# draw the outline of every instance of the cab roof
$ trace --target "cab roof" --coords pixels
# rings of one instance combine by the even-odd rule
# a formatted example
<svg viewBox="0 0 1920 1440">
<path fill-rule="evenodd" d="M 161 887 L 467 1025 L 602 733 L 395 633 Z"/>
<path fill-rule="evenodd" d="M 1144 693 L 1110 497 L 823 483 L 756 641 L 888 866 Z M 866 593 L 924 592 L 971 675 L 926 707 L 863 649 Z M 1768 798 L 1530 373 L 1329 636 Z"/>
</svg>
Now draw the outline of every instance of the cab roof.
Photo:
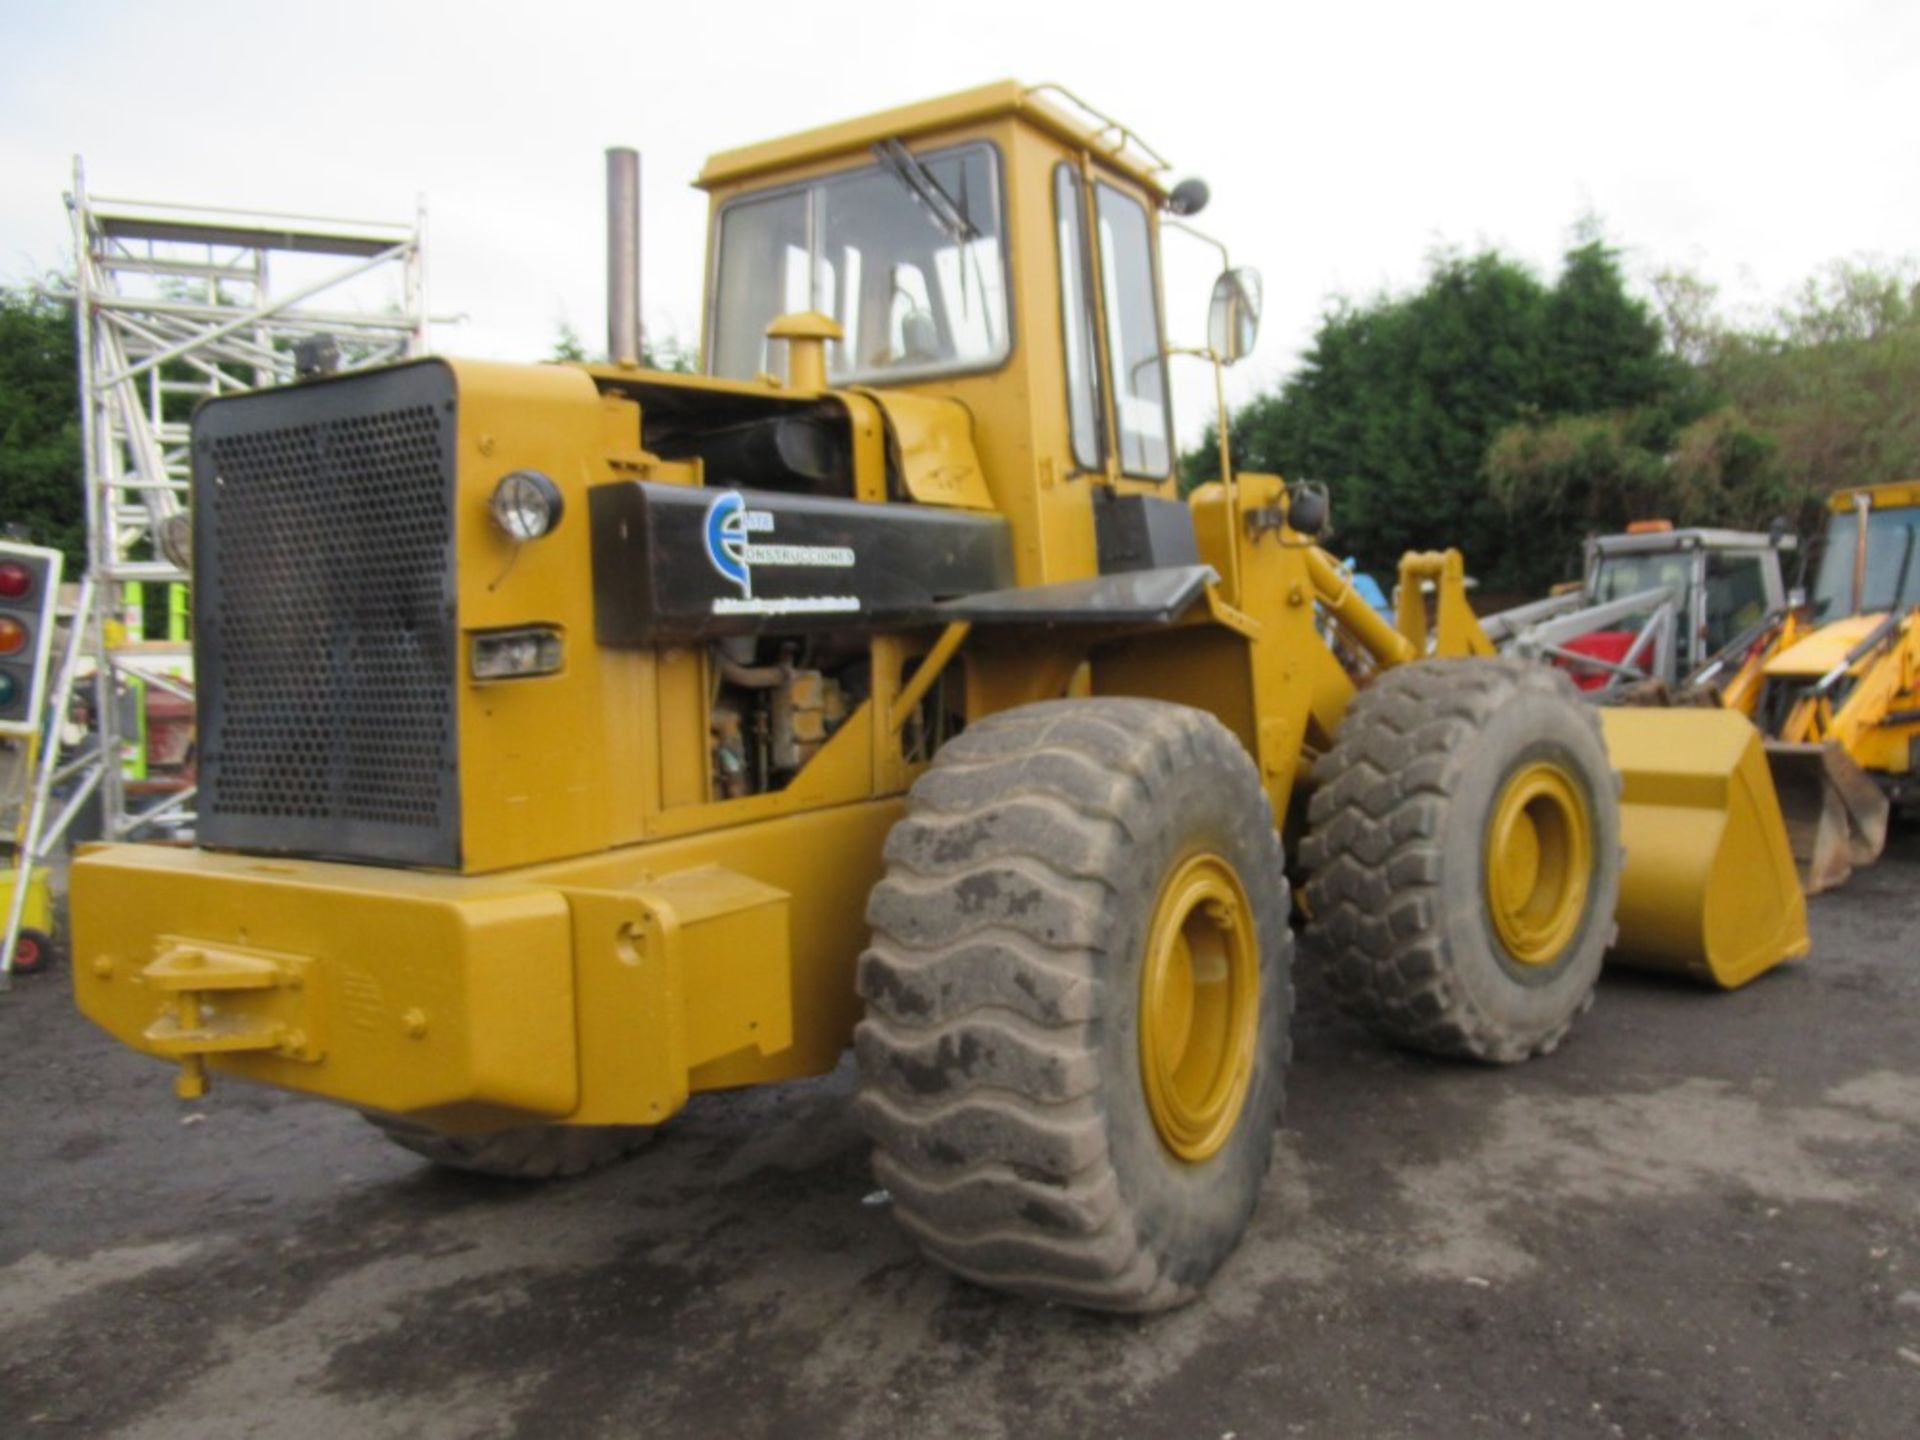
<svg viewBox="0 0 1920 1440">
<path fill-rule="evenodd" d="M 1007 80 L 712 155 L 695 183 L 709 189 L 838 157 L 863 158 L 873 145 L 888 139 L 910 140 L 918 136 L 1001 118 L 1016 118 L 1059 140 L 1092 153 L 1108 165 L 1146 188 L 1158 203 L 1166 198 L 1168 163 L 1131 130 L 1058 85 L 1029 86 Z"/>
<path fill-rule="evenodd" d="M 1878 510 L 1920 507 L 1920 479 L 1882 484 L 1850 487 L 1834 491 L 1829 497 L 1828 506 L 1837 513 L 1852 510 L 1857 495 L 1867 495 L 1872 509 Z"/>
<path fill-rule="evenodd" d="M 1768 533 L 1693 527 L 1676 529 L 1594 537 L 1594 548 L 1602 555 L 1657 553 L 1699 549 L 1720 550 L 1740 550 L 1793 549 L 1797 543 L 1792 535 L 1783 535 L 1777 545 Z"/>
</svg>

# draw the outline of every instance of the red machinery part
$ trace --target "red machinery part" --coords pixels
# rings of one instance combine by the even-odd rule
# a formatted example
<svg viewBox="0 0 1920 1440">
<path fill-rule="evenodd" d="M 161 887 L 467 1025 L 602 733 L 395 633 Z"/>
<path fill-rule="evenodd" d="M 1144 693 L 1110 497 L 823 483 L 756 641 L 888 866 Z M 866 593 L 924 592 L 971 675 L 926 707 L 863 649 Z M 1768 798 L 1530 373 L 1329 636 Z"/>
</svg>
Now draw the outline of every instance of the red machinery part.
<svg viewBox="0 0 1920 1440">
<path fill-rule="evenodd" d="M 1633 631 L 1597 631 L 1568 640 L 1561 648 L 1575 654 L 1588 656 L 1617 665 L 1623 663 L 1636 637 Z M 1604 686 L 1611 677 L 1612 672 L 1586 667 L 1557 656 L 1555 663 L 1568 671 L 1576 686 L 1584 691 L 1596 690 Z"/>
</svg>

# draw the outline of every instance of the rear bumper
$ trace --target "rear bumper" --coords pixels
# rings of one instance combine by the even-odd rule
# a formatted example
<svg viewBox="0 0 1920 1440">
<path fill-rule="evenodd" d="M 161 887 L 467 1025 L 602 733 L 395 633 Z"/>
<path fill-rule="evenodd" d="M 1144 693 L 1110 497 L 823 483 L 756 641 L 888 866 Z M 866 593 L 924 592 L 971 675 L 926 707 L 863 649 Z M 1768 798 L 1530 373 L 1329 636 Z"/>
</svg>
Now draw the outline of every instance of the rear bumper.
<svg viewBox="0 0 1920 1440">
<path fill-rule="evenodd" d="M 208 1073 L 231 1075 L 459 1130 L 544 1121 L 643 1124 L 666 1119 L 700 1083 L 701 1068 L 743 1077 L 793 1044 L 787 892 L 716 865 L 699 865 L 604 890 L 609 877 L 523 872 L 467 877 L 144 846 L 106 846 L 78 858 L 71 874 L 75 987 L 81 1011 L 127 1046 L 181 1064 L 181 1093 L 199 1094 Z"/>
</svg>

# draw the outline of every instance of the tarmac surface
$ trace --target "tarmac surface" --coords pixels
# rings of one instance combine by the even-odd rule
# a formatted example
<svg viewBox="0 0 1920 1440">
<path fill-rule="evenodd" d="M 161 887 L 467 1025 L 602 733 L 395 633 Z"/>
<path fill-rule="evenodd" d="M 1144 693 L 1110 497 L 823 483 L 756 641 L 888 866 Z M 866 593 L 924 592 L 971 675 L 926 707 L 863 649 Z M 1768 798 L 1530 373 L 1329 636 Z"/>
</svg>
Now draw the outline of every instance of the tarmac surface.
<svg viewBox="0 0 1920 1440">
<path fill-rule="evenodd" d="M 1098 1318 L 985 1294 L 924 1264 L 894 1227 L 849 1111 L 850 1072 L 783 1089 L 703 1098 L 635 1160 L 583 1181 L 530 1187 L 434 1172 L 345 1111 L 228 1083 L 191 1107 L 172 1100 L 167 1070 L 119 1049 L 75 1014 L 64 974 L 20 980 L 0 1001 L 0 1436 L 238 1437 L 915 1436 L 1913 1436 L 1920 1432 L 1920 836 L 1908 827 L 1885 862 L 1812 905 L 1814 956 L 1731 996 L 1616 972 L 1559 1054 L 1509 1071 L 1433 1063 L 1385 1049 L 1320 1005 L 1303 955 L 1303 1007 L 1281 1150 L 1248 1241 L 1199 1304 L 1159 1319 Z"/>
</svg>

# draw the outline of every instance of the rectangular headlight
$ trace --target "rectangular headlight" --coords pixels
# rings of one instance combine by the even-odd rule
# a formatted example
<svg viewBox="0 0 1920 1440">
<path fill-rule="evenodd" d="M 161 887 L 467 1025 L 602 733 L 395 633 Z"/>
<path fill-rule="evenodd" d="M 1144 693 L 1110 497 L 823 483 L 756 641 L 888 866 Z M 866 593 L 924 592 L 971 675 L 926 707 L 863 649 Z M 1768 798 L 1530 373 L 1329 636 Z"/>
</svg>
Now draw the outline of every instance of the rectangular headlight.
<svg viewBox="0 0 1920 1440">
<path fill-rule="evenodd" d="M 471 642 L 471 673 L 474 680 L 496 680 L 553 674 L 562 668 L 564 653 L 561 631 L 552 627 L 528 628 L 474 635 Z"/>
</svg>

